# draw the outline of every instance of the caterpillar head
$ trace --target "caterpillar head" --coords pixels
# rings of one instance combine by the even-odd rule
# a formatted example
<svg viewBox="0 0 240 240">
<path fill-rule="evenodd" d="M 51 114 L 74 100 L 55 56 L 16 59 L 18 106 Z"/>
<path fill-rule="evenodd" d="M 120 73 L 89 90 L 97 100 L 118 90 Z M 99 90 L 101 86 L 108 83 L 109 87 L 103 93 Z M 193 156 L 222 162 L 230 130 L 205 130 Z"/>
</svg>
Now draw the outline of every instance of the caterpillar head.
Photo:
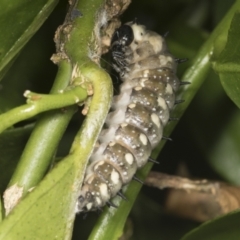
<svg viewBox="0 0 240 240">
<path fill-rule="evenodd" d="M 151 65 L 152 58 L 154 58 L 154 55 L 164 54 L 167 50 L 166 42 L 163 37 L 156 33 L 152 31 L 146 29 L 145 26 L 137 24 L 135 21 L 124 24 L 116 30 L 113 36 L 111 43 L 111 51 L 114 64 L 112 65 L 115 69 L 120 75 L 123 81 L 126 74 L 132 72 L 135 66 L 135 70 L 143 65 L 147 68 L 147 64 Z M 145 60 L 142 63 L 141 60 Z M 139 64 L 134 65 L 135 63 Z"/>
<path fill-rule="evenodd" d="M 118 49 L 118 50 L 130 45 L 133 41 L 137 42 L 141 42 L 144 38 L 146 32 L 145 27 L 145 26 L 137 24 L 136 21 L 131 21 L 133 22 L 129 22 L 121 26 L 115 31 L 111 41 L 111 47 L 112 51 Z"/>
<path fill-rule="evenodd" d="M 113 59 L 113 61 L 117 64 L 114 67 L 116 71 L 120 72 L 123 77 L 127 63 L 126 58 L 128 54 L 128 52 L 130 53 L 135 49 L 139 42 L 140 42 L 144 39 L 145 31 L 145 27 L 141 25 L 138 25 L 135 21 L 124 24 L 115 31 L 111 43 L 111 51 Z"/>
<path fill-rule="evenodd" d="M 126 46 L 130 45 L 134 38 L 134 33 L 132 27 L 126 24 L 124 24 L 116 30 L 113 36 L 111 43 L 111 48 L 113 52 L 116 51 L 122 51 L 122 49 Z"/>
</svg>

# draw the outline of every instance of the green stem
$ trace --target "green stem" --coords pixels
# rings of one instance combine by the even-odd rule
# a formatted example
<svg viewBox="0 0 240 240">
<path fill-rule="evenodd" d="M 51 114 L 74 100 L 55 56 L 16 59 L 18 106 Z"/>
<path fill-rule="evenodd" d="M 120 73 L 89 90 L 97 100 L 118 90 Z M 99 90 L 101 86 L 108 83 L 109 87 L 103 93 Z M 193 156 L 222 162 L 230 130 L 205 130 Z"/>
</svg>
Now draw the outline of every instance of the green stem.
<svg viewBox="0 0 240 240">
<path fill-rule="evenodd" d="M 29 229 L 34 233 L 46 236 L 38 239 L 51 239 L 55 238 L 64 239 L 70 239 L 71 232 L 75 216 L 76 203 L 84 174 L 85 167 L 92 150 L 98 134 L 103 124 L 109 109 L 112 97 L 112 86 L 111 79 L 107 73 L 97 64 L 97 59 L 92 59 L 88 52 L 93 52 L 97 49 L 101 49 L 99 35 L 96 35 L 96 29 L 100 30 L 102 21 L 99 21 L 99 17 L 104 9 L 105 0 L 81 0 L 77 7 L 83 15 L 83 18 L 77 18 L 63 29 L 63 28 L 58 29 L 59 31 L 72 29 L 66 34 L 66 39 L 67 43 L 61 42 L 60 47 L 64 51 L 56 53 L 55 60 L 60 63 L 60 68 L 55 83 L 54 91 L 61 89 L 65 89 L 71 77 L 71 83 L 78 84 L 86 81 L 92 84 L 94 93 L 87 116 L 81 129 L 77 134 L 71 149 L 71 153 L 64 159 L 50 172 L 47 175 L 40 184 L 36 185 L 42 178 L 49 164 L 51 158 L 63 131 L 75 108 L 68 108 L 65 112 L 55 111 L 51 114 L 47 112 L 38 123 L 27 145 L 20 162 L 11 182 L 11 185 L 15 183 L 23 187 L 25 196 L 27 190 L 31 187 L 36 186 L 34 190 L 23 199 L 12 213 L 7 217 L 2 225 L 1 239 L 8 235 L 10 240 L 12 235 L 16 236 L 13 227 L 16 231 L 16 224 L 22 229 L 16 232 L 19 238 L 19 232 L 23 229 Z M 38 229 L 43 220 L 49 223 L 48 231 Z M 44 212 L 47 216 L 45 219 L 42 213 L 43 208 L 49 210 Z M 66 57 L 72 62 L 68 66 L 68 61 L 61 60 Z M 32 219 L 33 214 L 35 217 L 34 224 L 30 224 Z M 38 212 L 41 214 L 35 214 L 35 210 Z M 35 226 L 38 228 L 33 231 Z"/>
<path fill-rule="evenodd" d="M 72 105 L 77 104 L 85 100 L 87 96 L 86 90 L 78 86 L 64 93 L 45 95 L 47 94 L 39 94 L 28 91 L 26 91 L 24 95 L 28 98 L 28 103 L 22 106 L 13 109 L 1 115 L 0 116 L 1 125 L 0 126 L 0 133 L 6 129 L 14 124 L 19 122 L 30 118 L 40 113 L 47 111 L 65 107 Z"/>
<path fill-rule="evenodd" d="M 20 187 L 23 187 L 23 195 L 25 195 L 29 189 L 35 186 L 42 179 L 48 168 L 52 158 L 56 150 L 58 144 L 72 116 L 76 110 L 76 107 L 70 107 L 65 109 L 65 111 L 57 110 L 51 111 L 44 114 L 38 121 L 35 128 L 31 135 L 22 155 L 18 165 L 10 182 L 9 187 L 16 184 Z M 64 60 L 59 63 L 59 68 L 54 85 L 51 91 L 52 94 L 57 93 L 61 91 L 67 87 L 71 78 L 72 68 L 71 64 L 66 60 Z"/>
<path fill-rule="evenodd" d="M 77 175 L 78 180 L 74 183 L 77 184 L 76 188 L 79 189 L 79 181 L 82 181 L 88 160 L 91 155 L 93 148 L 106 117 L 110 107 L 113 92 L 112 91 L 112 82 L 110 76 L 97 64 L 93 60 L 89 54 L 90 50 L 94 53 L 94 50 L 99 48 L 100 41 L 99 36 L 95 31 L 100 31 L 101 16 L 103 15 L 104 8 L 101 7 L 105 4 L 105 0 L 90 0 L 86 1 L 79 1 L 75 8 L 80 9 L 83 15 L 93 15 L 96 17 L 92 18 L 88 17 L 76 19 L 76 25 L 73 29 L 69 37 L 69 41 L 65 45 L 65 49 L 74 66 L 75 64 L 79 67 L 80 79 L 85 79 L 91 82 L 93 86 L 94 92 L 90 107 L 86 118 L 81 128 L 75 138 L 70 151 L 71 155 L 70 156 L 79 170 Z M 76 51 L 76 47 L 73 46 L 79 46 L 79 51 Z M 80 41 L 82 45 L 78 45 Z M 87 48 L 83 46 L 88 46 Z M 96 55 L 100 53 L 96 53 Z"/>
<path fill-rule="evenodd" d="M 200 50 L 193 63 L 192 67 L 188 69 L 183 77 L 184 80 L 192 82 L 187 87 L 186 85 L 180 95 L 180 98 L 185 99 L 185 103 L 177 107 L 175 111 L 177 116 L 181 116 L 204 81 L 210 69 L 211 65 L 210 61 L 214 53 L 215 54 L 219 54 L 219 49 L 214 48 L 216 41 L 221 41 L 221 48 L 223 48 L 226 42 L 228 30 L 233 16 L 236 11 L 240 8 L 240 1 L 238 0 L 232 7 L 222 21 L 215 30 Z M 133 182 L 126 187 L 125 193 L 129 201 L 125 202 L 116 196 L 113 203 L 120 207 L 116 208 L 118 209 L 113 208 L 107 209 L 102 213 L 95 226 L 89 238 L 89 240 L 119 239 L 123 232 L 123 228 L 128 215 L 132 207 L 137 195 L 141 188 L 140 184 Z M 140 172 L 141 177 L 146 177 L 152 166 L 152 164 L 147 164 Z M 165 130 L 165 134 L 168 135 L 173 130 L 176 124 L 171 123 Z M 153 156 L 157 156 L 162 148 L 164 144 L 162 141 L 158 148 L 153 152 Z"/>
</svg>

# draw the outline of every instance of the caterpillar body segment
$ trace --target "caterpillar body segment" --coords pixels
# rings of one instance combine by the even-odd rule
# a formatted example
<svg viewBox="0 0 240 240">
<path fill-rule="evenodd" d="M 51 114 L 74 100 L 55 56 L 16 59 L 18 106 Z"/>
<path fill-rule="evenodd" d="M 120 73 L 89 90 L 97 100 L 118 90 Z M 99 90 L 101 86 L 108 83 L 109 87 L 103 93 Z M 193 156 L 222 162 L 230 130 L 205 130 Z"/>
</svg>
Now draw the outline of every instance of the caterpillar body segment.
<svg viewBox="0 0 240 240">
<path fill-rule="evenodd" d="M 94 211 L 108 204 L 110 199 L 118 194 L 122 187 L 127 184 L 133 179 L 137 169 L 142 167 L 147 163 L 153 148 L 157 146 L 161 140 L 164 127 L 168 123 L 170 116 L 170 112 L 173 108 L 175 103 L 175 95 L 180 85 L 180 82 L 176 75 L 177 63 L 174 58 L 169 52 L 164 38 L 155 32 L 146 29 L 144 25 L 139 25 L 134 22 L 130 22 L 123 25 L 115 31 L 112 40 L 111 47 L 111 51 L 115 69 L 119 74 L 123 82 L 121 86 L 119 95 L 114 97 L 111 110 L 107 117 L 105 126 L 101 132 L 88 166 L 83 185 L 78 197 L 77 208 L 78 212 Z"/>
</svg>

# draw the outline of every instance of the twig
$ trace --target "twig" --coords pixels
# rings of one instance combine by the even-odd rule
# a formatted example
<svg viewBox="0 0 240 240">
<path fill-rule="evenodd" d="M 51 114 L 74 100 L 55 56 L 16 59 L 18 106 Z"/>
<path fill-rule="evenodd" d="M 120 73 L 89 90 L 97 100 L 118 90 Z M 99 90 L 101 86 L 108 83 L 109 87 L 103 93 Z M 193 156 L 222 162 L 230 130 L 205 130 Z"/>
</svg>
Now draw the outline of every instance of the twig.
<svg viewBox="0 0 240 240">
<path fill-rule="evenodd" d="M 167 210 L 171 211 L 170 212 L 180 216 L 196 220 L 201 222 L 204 221 L 209 220 L 223 214 L 225 214 L 237 209 L 240 207 L 240 187 L 234 186 L 229 185 L 221 182 L 215 182 L 204 180 L 200 180 L 194 181 L 186 178 L 182 178 L 177 176 L 169 175 L 157 172 L 150 172 L 150 173 L 145 182 L 145 184 L 150 186 L 160 188 L 158 189 L 170 188 L 166 201 L 165 205 Z"/>
</svg>

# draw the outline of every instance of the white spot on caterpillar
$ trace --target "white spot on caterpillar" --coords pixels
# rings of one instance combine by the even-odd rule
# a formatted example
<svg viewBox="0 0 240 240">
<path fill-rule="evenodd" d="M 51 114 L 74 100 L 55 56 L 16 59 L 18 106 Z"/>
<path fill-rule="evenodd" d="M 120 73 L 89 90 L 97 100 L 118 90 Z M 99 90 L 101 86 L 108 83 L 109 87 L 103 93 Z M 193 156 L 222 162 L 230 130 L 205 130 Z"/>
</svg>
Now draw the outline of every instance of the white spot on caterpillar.
<svg viewBox="0 0 240 240">
<path fill-rule="evenodd" d="M 136 107 L 136 104 L 132 103 L 127 106 L 132 109 Z"/>
<path fill-rule="evenodd" d="M 119 173 L 117 171 L 113 170 L 112 169 L 111 178 L 111 179 L 114 184 L 118 184 L 119 182 Z"/>
<path fill-rule="evenodd" d="M 121 126 L 123 128 L 129 125 L 125 123 L 122 123 Z"/>
<path fill-rule="evenodd" d="M 91 202 L 86 205 L 87 210 L 90 210 L 92 208 L 93 202 L 92 204 Z"/>
<path fill-rule="evenodd" d="M 101 199 L 98 197 L 96 197 L 96 201 L 98 205 L 101 205 Z"/>
<path fill-rule="evenodd" d="M 170 84 L 167 84 L 166 89 L 166 93 L 169 94 L 173 94 L 173 92 L 172 88 Z"/>
<path fill-rule="evenodd" d="M 107 198 L 109 194 L 108 193 L 107 185 L 103 183 L 99 186 L 99 187 L 101 195 L 106 198 Z"/>
<path fill-rule="evenodd" d="M 99 161 L 94 167 L 94 171 L 96 171 L 98 167 L 104 164 L 104 161 Z"/>
<path fill-rule="evenodd" d="M 167 64 L 168 60 L 168 58 L 167 57 L 163 55 L 159 55 L 160 64 L 165 65 Z"/>
<path fill-rule="evenodd" d="M 141 133 L 139 137 L 139 138 L 143 145 L 147 145 L 147 142 L 148 144 L 147 138 L 145 134 Z"/>
<path fill-rule="evenodd" d="M 154 124 L 155 124 L 159 129 L 161 125 L 159 117 L 158 118 L 157 114 L 153 113 L 152 115 L 151 113 L 151 118 Z"/>
<path fill-rule="evenodd" d="M 134 88 L 137 92 L 138 91 L 142 90 L 142 87 L 140 86 L 138 86 Z"/>
<path fill-rule="evenodd" d="M 173 62 L 173 58 L 171 56 L 167 56 L 166 58 L 168 62 Z"/>
<path fill-rule="evenodd" d="M 149 73 L 149 70 L 145 70 L 143 73 L 143 77 L 148 77 Z"/>
<path fill-rule="evenodd" d="M 141 25 L 133 24 L 132 23 L 131 27 L 133 31 L 134 35 L 134 40 L 137 41 L 142 41 L 143 37 L 145 34 L 145 27 Z"/>
<path fill-rule="evenodd" d="M 112 140 L 109 144 L 110 147 L 114 146 L 116 143 L 113 141 Z"/>
<path fill-rule="evenodd" d="M 126 155 L 125 153 L 125 159 L 129 165 L 132 165 L 134 159 L 132 154 L 131 153 L 127 153 Z"/>
<path fill-rule="evenodd" d="M 89 176 L 91 177 L 87 176 L 89 177 L 85 179 L 85 181 L 87 184 L 91 184 L 94 179 L 94 176 L 92 175 Z"/>
<path fill-rule="evenodd" d="M 140 81 L 140 85 L 143 87 L 145 87 L 145 82 L 149 79 L 147 78 L 142 78 Z"/>
<path fill-rule="evenodd" d="M 158 100 L 158 106 L 164 109 L 164 110 L 168 108 L 167 107 L 165 100 L 161 97 L 158 97 L 157 102 Z"/>
</svg>

